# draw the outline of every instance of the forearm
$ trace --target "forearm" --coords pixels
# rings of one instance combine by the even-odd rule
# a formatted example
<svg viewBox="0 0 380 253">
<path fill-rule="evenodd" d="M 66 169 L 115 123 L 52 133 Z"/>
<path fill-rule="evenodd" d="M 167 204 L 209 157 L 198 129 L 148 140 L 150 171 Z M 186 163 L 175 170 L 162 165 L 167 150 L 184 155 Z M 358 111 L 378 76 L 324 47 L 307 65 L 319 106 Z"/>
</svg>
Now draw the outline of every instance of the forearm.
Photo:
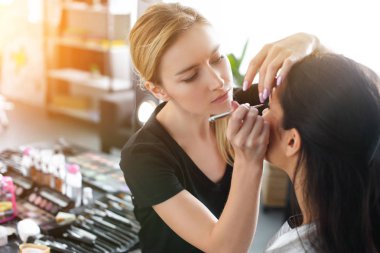
<svg viewBox="0 0 380 253">
<path fill-rule="evenodd" d="M 235 163 L 230 192 L 224 209 L 218 221 L 215 225 L 210 236 L 210 247 L 208 252 L 247 252 L 255 232 L 257 223 L 259 208 L 261 178 L 262 174 L 262 165 L 256 165 L 249 168 L 241 169 L 239 164 Z"/>
<path fill-rule="evenodd" d="M 219 220 L 212 214 L 210 210 L 186 190 L 182 191 L 168 200 L 152 207 L 161 218 L 175 233 L 194 246 L 205 252 L 212 253 L 223 253 L 223 252 L 236 253 L 247 252 L 256 227 L 259 201 L 259 193 L 261 177 L 261 166 L 247 166 L 241 167 L 235 164 L 233 173 L 229 195 L 222 213 Z"/>
</svg>

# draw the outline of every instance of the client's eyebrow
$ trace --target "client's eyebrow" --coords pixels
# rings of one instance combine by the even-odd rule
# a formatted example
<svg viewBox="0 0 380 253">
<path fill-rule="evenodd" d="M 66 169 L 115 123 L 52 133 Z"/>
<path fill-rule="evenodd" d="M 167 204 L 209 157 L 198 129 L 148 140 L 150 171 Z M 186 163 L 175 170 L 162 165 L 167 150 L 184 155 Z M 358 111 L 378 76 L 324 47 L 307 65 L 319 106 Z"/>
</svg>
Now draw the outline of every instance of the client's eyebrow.
<svg viewBox="0 0 380 253">
<path fill-rule="evenodd" d="M 184 73 L 198 66 L 200 64 L 194 64 L 180 71 L 175 74 L 176 76 Z M 218 44 L 212 51 L 211 55 L 215 53 L 219 49 L 220 45 Z"/>
</svg>

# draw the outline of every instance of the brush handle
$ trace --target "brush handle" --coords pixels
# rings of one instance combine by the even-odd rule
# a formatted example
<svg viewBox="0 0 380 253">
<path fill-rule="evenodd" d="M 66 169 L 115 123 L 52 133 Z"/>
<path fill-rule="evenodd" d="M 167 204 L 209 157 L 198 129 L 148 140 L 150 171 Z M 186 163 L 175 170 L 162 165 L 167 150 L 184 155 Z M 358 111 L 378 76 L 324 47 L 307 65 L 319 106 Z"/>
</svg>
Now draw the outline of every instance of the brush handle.
<svg viewBox="0 0 380 253">
<path fill-rule="evenodd" d="M 209 118 L 209 122 L 213 122 L 217 120 L 225 117 L 230 115 L 230 113 L 231 115 L 233 111 L 229 111 L 231 112 L 226 112 L 212 116 Z M 265 104 L 260 104 L 256 105 L 253 106 L 251 107 L 258 108 L 264 105 Z"/>
</svg>

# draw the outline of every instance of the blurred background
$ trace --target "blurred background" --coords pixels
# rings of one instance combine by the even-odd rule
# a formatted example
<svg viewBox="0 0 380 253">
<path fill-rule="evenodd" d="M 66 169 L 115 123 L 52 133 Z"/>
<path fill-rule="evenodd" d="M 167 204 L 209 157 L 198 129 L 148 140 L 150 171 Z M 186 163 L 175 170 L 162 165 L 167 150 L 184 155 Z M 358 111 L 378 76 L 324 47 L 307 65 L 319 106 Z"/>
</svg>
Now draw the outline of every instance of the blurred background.
<svg viewBox="0 0 380 253">
<path fill-rule="evenodd" d="M 134 73 L 130 62 L 127 36 L 136 19 L 149 5 L 160 1 L 144 0 L 0 0 L 0 150 L 15 149 L 29 143 L 62 141 L 104 154 L 119 156 L 121 148 L 128 139 L 147 119 L 157 104 L 157 100 L 137 87 L 138 79 Z M 244 75 L 250 59 L 267 43 L 297 32 L 306 32 L 316 35 L 326 47 L 337 53 L 343 54 L 367 66 L 380 74 L 380 37 L 377 33 L 380 20 L 378 0 L 318 1 L 292 0 L 287 1 L 269 0 L 264 1 L 222 0 L 185 0 L 177 2 L 196 8 L 208 18 L 218 32 L 225 53 L 240 56 L 247 41 L 247 50 L 238 71 Z M 263 182 L 261 210 L 257 232 L 251 252 L 262 252 L 268 240 L 282 224 L 289 213 L 289 183 L 285 175 L 276 169 L 266 165 Z"/>
<path fill-rule="evenodd" d="M 365 0 L 361 1 L 353 0 L 345 1 L 341 0 L 327 1 L 329 0 L 313 1 L 292 0 L 286 1 L 271 0 L 261 1 L 256 0 L 252 1 L 237 0 L 229 1 L 225 0 L 221 1 L 184 0 L 179 2 L 197 8 L 212 22 L 222 38 L 226 52 L 240 53 L 245 41 L 249 40 L 247 55 L 240 71 L 245 72 L 250 56 L 252 58 L 264 44 L 301 31 L 317 35 L 323 44 L 335 52 L 343 54 L 370 67 L 378 73 L 380 72 L 380 63 L 379 54 L 380 36 L 375 32 L 378 28 L 380 21 L 378 2 L 374 0 Z"/>
</svg>

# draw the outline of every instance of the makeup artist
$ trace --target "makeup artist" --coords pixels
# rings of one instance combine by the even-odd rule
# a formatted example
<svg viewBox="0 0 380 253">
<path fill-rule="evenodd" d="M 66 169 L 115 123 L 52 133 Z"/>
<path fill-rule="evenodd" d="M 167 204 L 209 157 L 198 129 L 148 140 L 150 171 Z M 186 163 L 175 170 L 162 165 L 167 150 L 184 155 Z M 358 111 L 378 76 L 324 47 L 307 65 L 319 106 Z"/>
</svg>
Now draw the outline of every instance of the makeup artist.
<svg viewBox="0 0 380 253">
<path fill-rule="evenodd" d="M 221 50 L 220 45 L 209 22 L 193 9 L 176 4 L 159 4 L 151 7 L 137 21 L 130 34 L 130 47 L 133 63 L 141 79 L 142 86 L 163 102 L 158 106 L 148 122 L 131 138 L 123 149 L 120 165 L 124 173 L 126 181 L 132 192 L 136 216 L 141 225 L 140 238 L 142 252 L 182 252 L 247 252 L 255 232 L 259 207 L 259 196 L 263 162 L 268 143 L 269 127 L 253 106 L 266 100 L 278 74 L 277 85 L 283 79 L 293 64 L 308 55 L 322 48 L 316 37 L 301 33 L 267 45 L 251 61 L 242 87 L 248 91 L 237 92 L 233 102 L 233 78 L 228 60 Z M 212 115 L 223 113 L 232 110 L 232 115 L 210 123 L 208 119 Z M 258 71 L 260 76 L 259 85 L 249 87 Z"/>
</svg>

